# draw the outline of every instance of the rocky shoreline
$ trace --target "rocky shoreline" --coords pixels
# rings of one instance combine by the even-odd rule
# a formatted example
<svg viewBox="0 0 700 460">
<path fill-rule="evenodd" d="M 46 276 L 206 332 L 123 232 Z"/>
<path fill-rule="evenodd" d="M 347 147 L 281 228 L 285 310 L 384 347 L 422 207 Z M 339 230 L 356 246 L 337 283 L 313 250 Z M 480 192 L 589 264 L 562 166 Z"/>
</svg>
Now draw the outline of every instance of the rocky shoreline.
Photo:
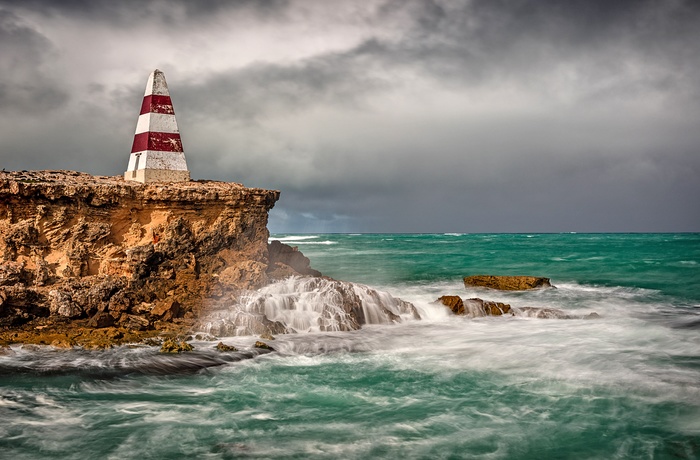
<svg viewBox="0 0 700 460">
<path fill-rule="evenodd" d="M 300 251 L 278 241 L 268 242 L 267 215 L 279 198 L 279 191 L 247 188 L 240 184 L 209 181 L 140 184 L 117 177 L 94 176 L 72 171 L 2 172 L 0 179 L 0 349 L 15 343 L 49 345 L 58 348 L 107 348 L 118 344 L 139 343 L 162 346 L 165 352 L 189 351 L 186 339 L 193 328 L 227 334 L 241 331 L 263 337 L 294 331 L 294 327 L 268 320 L 264 312 L 280 307 L 272 294 L 261 289 L 276 280 L 288 279 L 283 287 L 322 296 L 318 314 L 320 330 L 355 330 L 370 322 L 399 322 L 401 314 L 421 319 L 413 305 L 367 287 L 323 277 Z M 458 296 L 444 296 L 437 300 L 459 316 L 528 316 L 544 318 L 568 318 L 563 311 L 533 307 L 518 307 L 478 298 L 463 299 Z M 547 277 L 475 275 L 464 278 L 465 288 L 512 290 L 554 288 Z M 247 304 L 231 316 L 230 307 L 243 297 L 246 293 Z M 298 295 L 284 298 L 290 309 L 302 298 Z M 306 281 L 293 281 L 299 277 L 313 277 Z M 373 305 L 373 311 L 366 310 L 365 303 Z"/>
<path fill-rule="evenodd" d="M 2 171 L 0 177 L 0 346 L 12 343 L 29 343 L 68 347 L 99 348 L 157 337 L 176 337 L 185 333 L 204 310 L 222 303 L 232 303 L 241 292 L 258 288 L 277 278 L 292 275 L 321 275 L 310 268 L 308 259 L 295 249 L 280 243 L 268 246 L 267 214 L 279 198 L 279 191 L 243 187 L 239 184 L 209 181 L 140 184 L 115 177 L 94 176 L 72 171 Z"/>
</svg>

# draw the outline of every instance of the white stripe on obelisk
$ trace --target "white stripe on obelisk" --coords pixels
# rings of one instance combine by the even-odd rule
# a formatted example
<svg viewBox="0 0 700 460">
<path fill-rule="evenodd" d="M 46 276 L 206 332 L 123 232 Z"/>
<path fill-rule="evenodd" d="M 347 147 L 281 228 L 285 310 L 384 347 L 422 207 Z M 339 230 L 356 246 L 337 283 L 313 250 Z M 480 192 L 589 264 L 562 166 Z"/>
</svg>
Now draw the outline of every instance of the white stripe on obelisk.
<svg viewBox="0 0 700 460">
<path fill-rule="evenodd" d="M 163 114 L 150 112 L 150 113 L 141 114 L 138 119 L 135 134 L 147 132 L 179 133 L 176 119 L 174 114 Z"/>
</svg>

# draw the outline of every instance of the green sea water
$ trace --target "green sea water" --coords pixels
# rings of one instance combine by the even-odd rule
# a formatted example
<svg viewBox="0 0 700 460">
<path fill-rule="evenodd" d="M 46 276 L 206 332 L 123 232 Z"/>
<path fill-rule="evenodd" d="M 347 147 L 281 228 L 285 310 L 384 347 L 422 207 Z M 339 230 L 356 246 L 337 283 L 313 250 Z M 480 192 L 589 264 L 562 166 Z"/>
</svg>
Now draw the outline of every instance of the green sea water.
<svg viewBox="0 0 700 460">
<path fill-rule="evenodd" d="M 399 324 L 375 324 L 353 332 L 316 332 L 278 335 L 271 354 L 253 349 L 254 336 L 219 337 L 242 351 L 224 356 L 213 350 L 214 342 L 195 342 L 195 353 L 162 357 L 155 349 L 122 347 L 98 352 L 19 348 L 0 359 L 0 458 L 408 458 L 577 459 L 700 458 L 700 234 L 553 234 L 325 235 L 272 235 L 300 249 L 324 275 L 371 286 L 415 304 L 422 320 L 405 319 Z M 528 317 L 455 317 L 433 300 L 447 294 L 501 301 L 517 307 L 531 306 L 563 310 L 573 319 L 544 319 Z M 475 273 L 549 276 L 556 289 L 521 292 L 496 292 L 464 287 L 460 278 Z M 289 295 L 290 282 L 280 282 L 278 296 Z M 595 311 L 599 319 L 580 319 Z"/>
</svg>

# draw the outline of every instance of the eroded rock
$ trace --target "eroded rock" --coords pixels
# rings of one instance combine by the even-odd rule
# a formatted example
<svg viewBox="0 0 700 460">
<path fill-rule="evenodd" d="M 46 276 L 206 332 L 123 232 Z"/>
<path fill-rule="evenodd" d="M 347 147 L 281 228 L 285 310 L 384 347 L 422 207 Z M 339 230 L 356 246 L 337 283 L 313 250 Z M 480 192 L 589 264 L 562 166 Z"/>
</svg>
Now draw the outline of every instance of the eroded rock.
<svg viewBox="0 0 700 460">
<path fill-rule="evenodd" d="M 239 184 L 209 181 L 142 184 L 117 177 L 103 177 L 68 171 L 35 171 L 11 172 L 1 171 L 0 176 L 0 343 L 18 341 L 10 334 L 18 327 L 46 319 L 46 329 L 56 329 L 59 320 L 83 321 L 81 328 L 90 318 L 92 328 L 109 327 L 108 312 L 119 327 L 143 333 L 155 329 L 187 329 L 200 311 L 212 301 L 230 302 L 243 290 L 256 289 L 268 283 L 268 212 L 279 197 L 279 191 L 247 188 Z M 29 328 L 20 335 L 24 341 L 44 340 L 37 330 Z M 303 255 L 298 253 L 284 260 L 303 267 Z"/>
<path fill-rule="evenodd" d="M 549 278 L 526 276 L 504 276 L 482 275 L 469 276 L 464 278 L 464 284 L 468 287 L 483 287 L 500 290 L 526 290 L 539 288 L 552 287 Z"/>
<path fill-rule="evenodd" d="M 255 348 L 258 348 L 267 350 L 274 351 L 274 347 L 273 349 L 271 346 L 264 342 L 260 341 L 256 341 L 254 345 Z"/>
<path fill-rule="evenodd" d="M 490 316 L 500 316 L 511 312 L 511 306 L 500 302 L 484 300 L 477 298 L 473 298 L 462 300 L 460 296 L 443 296 L 436 300 L 449 308 L 457 315 L 465 315 L 473 317 Z"/>
<path fill-rule="evenodd" d="M 463 315 L 465 311 L 463 301 L 460 296 L 451 295 L 449 296 L 442 296 L 437 300 L 449 308 L 457 315 Z"/>
<path fill-rule="evenodd" d="M 276 240 L 272 240 L 268 246 L 269 258 L 269 267 L 268 272 L 274 274 L 275 278 L 281 278 L 296 274 L 298 274 L 318 277 L 323 275 L 320 272 L 311 268 L 309 259 L 302 254 L 297 248 L 285 244 Z"/>
<path fill-rule="evenodd" d="M 222 342 L 219 342 L 216 347 L 216 350 L 220 352 L 234 352 L 239 350 L 234 346 L 227 345 Z"/>
<path fill-rule="evenodd" d="M 160 351 L 162 353 L 179 353 L 193 351 L 194 347 L 190 344 L 185 341 L 180 341 L 173 339 L 166 339 L 162 344 Z"/>
</svg>

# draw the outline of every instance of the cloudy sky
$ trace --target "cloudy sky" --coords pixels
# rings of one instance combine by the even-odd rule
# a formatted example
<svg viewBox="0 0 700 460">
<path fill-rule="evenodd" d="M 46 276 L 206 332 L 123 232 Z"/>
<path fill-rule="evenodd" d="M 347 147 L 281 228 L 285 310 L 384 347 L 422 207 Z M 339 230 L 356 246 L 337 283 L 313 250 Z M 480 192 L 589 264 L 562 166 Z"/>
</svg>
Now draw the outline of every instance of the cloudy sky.
<svg viewBox="0 0 700 460">
<path fill-rule="evenodd" d="M 270 228 L 273 232 L 473 232 L 700 231 L 700 3 L 696 1 L 492 0 L 461 1 L 425 0 L 274 0 L 224 1 L 0 0 L 0 165 L 7 169 L 73 169 L 101 175 L 120 175 L 126 168 L 147 76 L 156 67 L 166 73 L 192 178 L 241 182 L 248 186 L 282 190 L 281 200 L 271 213 Z"/>
</svg>

